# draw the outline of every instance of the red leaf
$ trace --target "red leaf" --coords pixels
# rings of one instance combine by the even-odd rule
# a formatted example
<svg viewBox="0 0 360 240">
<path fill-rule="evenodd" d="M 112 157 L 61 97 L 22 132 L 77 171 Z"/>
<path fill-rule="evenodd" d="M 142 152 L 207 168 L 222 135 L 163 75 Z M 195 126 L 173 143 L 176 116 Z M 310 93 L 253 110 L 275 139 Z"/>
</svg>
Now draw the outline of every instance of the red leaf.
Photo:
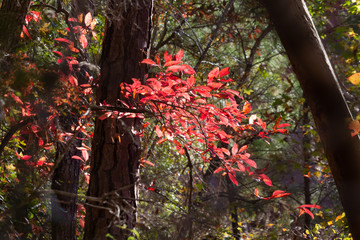
<svg viewBox="0 0 360 240">
<path fill-rule="evenodd" d="M 157 124 L 154 129 L 154 130 L 159 138 L 162 138 L 163 136 L 163 132 L 161 131 L 159 126 Z"/>
<path fill-rule="evenodd" d="M 27 29 L 25 25 L 23 25 L 23 31 L 26 35 L 27 37 L 28 35 L 29 39 L 31 39 L 32 40 Z"/>
<path fill-rule="evenodd" d="M 38 146 L 43 146 L 44 144 L 44 142 L 42 138 L 39 138 L 38 141 Z"/>
<path fill-rule="evenodd" d="M 265 199 L 270 199 L 284 197 L 291 195 L 291 193 L 286 193 L 285 191 L 279 190 L 275 190 L 277 191 L 274 191 L 271 197 Z"/>
<path fill-rule="evenodd" d="M 84 158 L 79 157 L 81 156 L 74 155 L 73 154 L 72 159 L 80 160 L 86 162 L 82 159 Z"/>
<path fill-rule="evenodd" d="M 99 117 L 98 118 L 99 120 L 103 120 L 107 118 L 111 115 L 111 112 L 107 112 L 105 113 Z"/>
<path fill-rule="evenodd" d="M 276 132 L 283 133 L 283 134 L 287 132 L 289 130 L 285 129 L 277 129 Z"/>
<path fill-rule="evenodd" d="M 187 74 L 191 75 L 196 74 L 195 70 L 193 68 L 186 64 L 181 65 L 184 67 L 184 70 L 183 70 L 185 74 Z"/>
<path fill-rule="evenodd" d="M 21 157 L 21 160 L 28 160 L 33 157 L 29 155 L 25 155 Z"/>
<path fill-rule="evenodd" d="M 22 105 L 23 103 L 19 97 L 12 92 L 11 91 L 10 95 L 15 101 L 16 102 Z"/>
<path fill-rule="evenodd" d="M 147 190 L 155 192 L 155 188 L 151 187 L 146 187 L 146 191 Z"/>
<path fill-rule="evenodd" d="M 195 87 L 194 90 L 200 94 L 201 96 L 206 97 L 211 97 L 210 90 L 211 92 L 211 88 L 210 88 L 206 86 L 197 86 L 199 87 Z"/>
<path fill-rule="evenodd" d="M 300 212 L 299 216 L 303 215 L 302 214 L 306 213 L 312 217 L 313 220 L 314 218 L 314 216 L 312 212 L 306 208 L 300 208 Z"/>
<path fill-rule="evenodd" d="M 61 57 L 63 57 L 63 54 L 61 52 L 57 51 L 51 51 L 54 53 L 60 56 Z"/>
<path fill-rule="evenodd" d="M 222 77 L 227 75 L 231 72 L 229 72 L 229 67 L 225 68 L 219 71 L 219 78 L 223 78 Z"/>
<path fill-rule="evenodd" d="M 176 65 L 182 63 L 182 61 L 168 61 L 170 62 L 166 62 L 164 65 L 164 67 Z"/>
<path fill-rule="evenodd" d="M 231 155 L 229 150 L 225 148 L 221 148 L 221 149 L 223 152 L 225 154 L 229 156 Z"/>
<path fill-rule="evenodd" d="M 226 170 L 224 168 L 220 167 L 218 168 L 214 171 L 214 175 L 215 174 L 224 170 Z"/>
<path fill-rule="evenodd" d="M 63 38 L 56 38 L 55 41 L 63 42 L 69 44 L 73 44 L 73 42 L 67 39 Z"/>
<path fill-rule="evenodd" d="M 259 192 L 258 188 L 255 188 L 254 195 L 257 197 L 259 197 Z"/>
<path fill-rule="evenodd" d="M 290 124 L 286 123 L 282 123 L 281 125 L 280 123 L 277 127 L 277 128 L 281 128 L 290 126 Z"/>
<path fill-rule="evenodd" d="M 181 61 L 183 57 L 183 51 L 181 48 L 177 53 L 175 57 L 176 61 Z"/>
<path fill-rule="evenodd" d="M 260 174 L 258 175 L 261 180 L 267 185 L 269 186 L 273 186 L 272 183 L 272 181 L 268 178 L 270 177 L 268 177 L 264 174 Z"/>
<path fill-rule="evenodd" d="M 306 205 L 302 205 L 296 208 L 302 208 L 300 207 L 305 208 L 312 208 L 321 209 L 321 206 L 314 204 L 310 204 L 312 205 L 308 204 Z"/>
<path fill-rule="evenodd" d="M 278 126 L 280 123 L 282 119 L 281 115 L 279 115 L 278 119 L 276 121 L 275 126 L 274 124 L 273 130 L 275 130 Z"/>
<path fill-rule="evenodd" d="M 155 166 L 154 163 L 151 162 L 146 160 L 141 160 L 141 163 L 145 163 L 151 166 Z"/>
<path fill-rule="evenodd" d="M 228 173 L 228 175 L 231 181 L 236 185 L 238 185 L 238 182 L 235 177 L 233 173 Z"/>
<path fill-rule="evenodd" d="M 36 165 L 41 166 L 43 165 L 46 159 L 45 157 L 41 157 L 36 163 Z"/>
<path fill-rule="evenodd" d="M 168 62 L 172 60 L 171 54 L 170 56 L 167 51 L 165 51 L 164 56 L 165 62 Z"/>
<path fill-rule="evenodd" d="M 78 19 L 76 18 L 68 18 L 68 21 L 73 22 L 78 22 Z"/>
<path fill-rule="evenodd" d="M 86 48 L 88 44 L 88 42 L 86 36 L 83 34 L 81 34 L 79 38 L 80 46 L 81 44 L 82 48 Z"/>
<path fill-rule="evenodd" d="M 209 72 L 208 76 L 208 80 L 209 79 L 217 78 L 219 75 L 219 68 L 217 67 L 215 68 Z"/>
<path fill-rule="evenodd" d="M 160 144 L 168 140 L 168 139 L 165 138 L 160 140 L 156 143 L 159 144 Z"/>
<path fill-rule="evenodd" d="M 249 146 L 245 145 L 243 146 L 242 146 L 238 152 L 242 152 L 246 150 L 248 147 Z"/>
<path fill-rule="evenodd" d="M 238 152 L 238 147 L 237 143 L 234 143 L 234 144 L 231 151 L 232 155 L 235 156 Z"/>
<path fill-rule="evenodd" d="M 87 150 L 82 150 L 81 153 L 82 151 L 82 156 L 85 161 L 87 161 L 89 159 L 89 155 Z"/>
<path fill-rule="evenodd" d="M 144 61 L 143 59 L 141 63 L 152 65 L 157 65 L 155 62 L 150 59 L 144 59 Z"/>
<path fill-rule="evenodd" d="M 90 180 L 90 174 L 88 173 L 84 173 L 84 178 L 86 183 L 89 184 Z"/>
<path fill-rule="evenodd" d="M 242 158 L 243 161 L 249 165 L 254 168 L 257 168 L 257 166 L 256 162 L 248 158 Z"/>
<path fill-rule="evenodd" d="M 244 165 L 239 161 L 237 161 L 237 165 L 239 169 L 241 172 L 245 172 L 245 170 L 246 170 Z"/>
<path fill-rule="evenodd" d="M 225 92 L 227 92 L 236 96 L 240 97 L 240 93 L 237 91 L 230 89 L 226 89 Z"/>
</svg>

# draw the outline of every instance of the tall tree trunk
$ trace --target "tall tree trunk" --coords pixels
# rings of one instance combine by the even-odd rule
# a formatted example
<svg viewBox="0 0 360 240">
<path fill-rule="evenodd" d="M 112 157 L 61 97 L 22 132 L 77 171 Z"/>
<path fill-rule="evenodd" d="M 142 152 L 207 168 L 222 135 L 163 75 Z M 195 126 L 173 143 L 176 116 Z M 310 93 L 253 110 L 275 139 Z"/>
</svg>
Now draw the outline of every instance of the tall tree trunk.
<svg viewBox="0 0 360 240">
<path fill-rule="evenodd" d="M 130 232 L 119 227 L 125 225 L 129 229 L 134 229 L 136 204 L 135 199 L 135 187 L 141 146 L 139 137 L 136 133 L 141 129 L 141 121 L 137 119 L 121 119 L 110 118 L 103 120 L 96 119 L 92 148 L 90 184 L 88 192 L 88 196 L 101 198 L 100 202 L 90 201 L 86 209 L 85 234 L 85 240 L 95 239 L 97 240 L 106 239 L 107 233 L 116 239 L 125 239 Z M 140 64 L 148 48 L 152 0 L 128 0 L 122 1 L 108 0 L 107 17 L 101 62 L 101 76 L 97 93 L 97 102 L 110 104 L 114 106 L 123 106 L 119 100 L 128 101 L 121 96 L 120 83 L 131 83 L 133 78 L 139 78 L 143 80 L 145 76 L 145 64 Z M 127 103 L 135 105 L 135 100 Z"/>
<path fill-rule="evenodd" d="M 24 25 L 25 21 L 25 17 L 28 11 L 29 6 L 31 0 L 3 0 L 0 9 L 0 49 L 7 53 L 14 51 L 18 46 L 20 38 L 20 34 L 22 30 L 22 26 Z"/>
<path fill-rule="evenodd" d="M 82 146 L 81 134 L 78 134 L 72 141 L 71 145 L 66 149 L 60 144 L 57 147 L 57 155 L 64 155 L 56 167 L 52 179 L 52 189 L 55 190 L 52 196 L 51 202 L 52 214 L 51 218 L 52 232 L 52 240 L 76 240 L 76 231 L 77 201 L 76 197 L 69 195 L 65 195 L 65 193 L 77 194 L 79 186 L 80 164 L 81 164 L 79 160 L 72 158 L 75 155 L 81 157 L 81 152 L 77 148 Z M 92 1 L 84 0 L 73 0 L 70 15 L 75 18 L 82 13 L 84 17 L 89 12 L 94 13 Z M 70 129 L 74 129 L 78 126 L 79 118 L 79 113 L 68 112 L 67 114 L 62 114 L 59 118 L 59 123 L 65 132 L 74 132 Z M 80 85 L 87 83 L 87 79 L 81 69 L 79 72 L 75 72 L 75 75 Z M 73 37 L 72 41 L 76 41 L 76 37 L 74 33 L 72 36 Z M 78 59 L 79 61 L 83 61 L 85 59 Z"/>
<path fill-rule="evenodd" d="M 351 137 L 348 125 L 352 118 L 351 114 L 342 94 L 339 84 L 306 6 L 304 0 L 263 0 L 261 1 L 266 8 L 282 42 L 295 72 L 303 90 L 306 100 L 309 105 L 328 159 L 329 164 L 336 183 L 342 204 L 346 214 L 352 235 L 356 239 L 360 239 L 360 141 L 358 136 Z"/>
<path fill-rule="evenodd" d="M 75 136 L 75 139 L 71 140 L 72 142 L 68 149 L 64 149 L 65 144 L 58 144 L 57 149 L 57 157 L 62 154 L 63 156 L 56 168 L 52 177 L 52 185 L 51 187 L 54 191 L 51 200 L 51 210 L 52 240 L 76 240 L 76 224 L 77 202 L 76 197 L 63 194 L 68 193 L 77 194 L 79 183 L 80 165 L 80 161 L 71 157 L 75 155 L 81 156 L 81 151 L 77 150 L 77 147 L 81 147 L 82 141 L 79 136 Z M 64 131 L 71 132 L 71 126 L 77 126 L 78 121 L 76 116 L 63 116 L 65 115 L 59 117 L 59 122 Z"/>
</svg>

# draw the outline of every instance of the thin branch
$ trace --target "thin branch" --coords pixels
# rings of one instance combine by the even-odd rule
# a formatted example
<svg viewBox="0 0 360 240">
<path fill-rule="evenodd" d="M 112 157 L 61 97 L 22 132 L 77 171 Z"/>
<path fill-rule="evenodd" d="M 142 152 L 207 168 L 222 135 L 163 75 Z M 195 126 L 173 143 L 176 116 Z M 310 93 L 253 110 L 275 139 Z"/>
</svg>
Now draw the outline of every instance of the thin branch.
<svg viewBox="0 0 360 240">
<path fill-rule="evenodd" d="M 198 69 L 213 42 L 216 38 L 219 31 L 228 13 L 233 5 L 233 3 L 236 1 L 234 0 L 230 0 L 226 6 L 222 14 L 216 24 L 216 28 L 215 29 L 211 34 L 210 40 L 202 53 L 197 63 L 194 68 L 195 72 Z"/>
<path fill-rule="evenodd" d="M 251 49 L 249 58 L 247 60 L 245 57 L 246 65 L 244 73 L 238 82 L 237 87 L 238 89 L 240 86 L 240 85 L 246 82 L 248 77 L 249 77 L 250 73 L 251 70 L 254 65 L 253 63 L 254 61 L 255 55 L 260 45 L 262 40 L 266 37 L 268 33 L 270 33 L 273 28 L 273 24 L 269 24 L 262 32 L 260 36 L 256 39 L 255 43 Z"/>
<path fill-rule="evenodd" d="M 2 154 L 4 149 L 11 139 L 15 133 L 32 121 L 34 120 L 32 118 L 28 118 L 24 120 L 23 120 L 20 122 L 11 127 L 10 128 L 10 129 L 6 134 L 1 142 L 0 147 L 0 157 Z"/>
</svg>

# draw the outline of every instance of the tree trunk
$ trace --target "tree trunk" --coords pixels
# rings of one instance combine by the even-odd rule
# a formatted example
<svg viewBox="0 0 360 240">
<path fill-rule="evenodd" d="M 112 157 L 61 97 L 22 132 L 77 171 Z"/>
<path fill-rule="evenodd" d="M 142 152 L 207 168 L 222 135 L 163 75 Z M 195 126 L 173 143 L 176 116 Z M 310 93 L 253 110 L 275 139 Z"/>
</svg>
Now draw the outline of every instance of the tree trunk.
<svg viewBox="0 0 360 240">
<path fill-rule="evenodd" d="M 81 164 L 79 160 L 72 158 L 75 155 L 81 157 L 81 152 L 77 148 L 82 146 L 81 134 L 78 134 L 75 139 L 73 139 L 69 148 L 65 149 L 59 144 L 57 148 L 57 155 L 63 155 L 63 157 L 60 161 L 54 172 L 52 182 L 52 189 L 55 190 L 52 196 L 51 202 L 52 212 L 52 217 L 51 221 L 52 227 L 52 240 L 76 240 L 77 206 L 77 198 L 70 195 L 63 195 L 67 193 L 77 194 L 79 186 L 80 164 Z M 70 15 L 76 19 L 82 13 L 84 17 L 89 12 L 94 13 L 94 7 L 91 0 L 73 0 Z M 65 132 L 73 132 L 71 129 L 78 126 L 80 113 L 72 111 L 66 114 L 62 114 L 59 118 L 59 123 Z M 79 85 L 88 83 L 88 80 L 82 69 L 78 72 L 73 72 L 79 83 Z M 71 34 L 73 42 L 77 41 L 75 34 Z M 77 60 L 81 61 L 85 60 L 78 58 Z"/>
<path fill-rule="evenodd" d="M 306 100 L 309 105 L 326 153 L 330 167 L 336 183 L 342 204 L 346 214 L 352 235 L 356 239 L 360 239 L 360 141 L 358 136 L 351 137 L 348 125 L 352 118 L 339 86 L 339 84 L 325 51 L 306 6 L 303 0 L 262 0 L 263 4 L 266 8 L 282 42 L 295 72 L 303 90 Z"/>
<path fill-rule="evenodd" d="M 101 201 L 89 201 L 86 209 L 85 240 L 94 239 L 98 240 L 107 239 L 105 235 L 109 234 L 116 239 L 126 239 L 130 232 L 118 226 L 123 226 L 128 229 L 134 228 L 136 217 L 135 187 L 141 146 L 139 137 L 137 133 L 141 127 L 141 120 L 134 118 L 123 119 L 109 118 L 103 120 L 96 119 L 92 148 L 92 155 L 90 184 L 88 192 L 88 196 L 101 198 Z M 107 8 L 107 17 L 101 62 L 101 76 L 97 93 L 97 102 L 110 104 L 114 106 L 123 106 L 119 99 L 136 106 L 136 99 L 130 102 L 122 97 L 120 90 L 120 83 L 131 83 L 133 78 L 145 79 L 145 64 L 140 64 L 148 48 L 152 0 L 131 0 L 121 1 L 109 0 Z"/>
<path fill-rule="evenodd" d="M 52 215 L 51 213 L 52 236 L 52 240 L 76 240 L 76 225 L 77 199 L 73 196 L 66 195 L 63 193 L 68 193 L 77 194 L 79 183 L 80 165 L 80 161 L 71 157 L 75 155 L 81 156 L 81 151 L 77 150 L 77 147 L 81 147 L 82 141 L 77 135 L 68 149 L 63 149 L 65 144 L 58 144 L 57 149 L 57 156 L 63 154 L 63 156 L 55 170 L 53 176 L 51 188 L 56 191 L 52 194 L 51 203 Z M 60 124 L 66 132 L 71 132 L 71 125 L 77 126 L 77 117 L 73 116 L 64 116 L 60 116 L 59 122 Z"/>
<path fill-rule="evenodd" d="M 25 17 L 28 11 L 29 6 L 31 0 L 3 0 L 0 9 L 0 49 L 7 53 L 14 51 L 18 46 L 20 38 L 20 34 L 22 30 L 22 26 L 24 25 L 25 21 Z"/>
</svg>

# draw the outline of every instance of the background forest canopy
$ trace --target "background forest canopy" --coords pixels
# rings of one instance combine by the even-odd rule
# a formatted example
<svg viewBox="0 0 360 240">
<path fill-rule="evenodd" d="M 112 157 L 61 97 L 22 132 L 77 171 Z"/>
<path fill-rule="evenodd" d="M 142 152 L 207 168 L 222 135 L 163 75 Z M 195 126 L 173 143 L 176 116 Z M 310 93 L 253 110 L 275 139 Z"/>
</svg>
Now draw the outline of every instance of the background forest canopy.
<svg viewBox="0 0 360 240">
<path fill-rule="evenodd" d="M 193 0 L 107 0 L 0 0 L 0 239 L 277 239 L 360 239 L 360 230 L 354 230 L 359 223 L 360 209 L 351 205 L 359 199 L 359 179 L 350 177 L 360 169 L 349 160 L 343 163 L 354 168 L 350 172 L 339 166 L 335 157 L 341 153 L 328 151 L 344 138 L 349 142 L 338 143 L 346 151 L 356 149 L 360 124 L 359 86 L 360 82 L 360 0 L 306 0 L 307 7 L 338 80 L 337 88 L 344 99 L 344 106 L 334 100 L 327 102 L 335 111 L 322 113 L 323 108 L 315 109 L 309 92 L 315 92 L 326 99 L 334 93 L 331 88 L 309 89 L 302 81 L 301 70 L 283 36 L 273 10 L 266 1 L 240 0 L 197 1 Z M 351 109 L 345 123 L 337 117 L 338 109 Z M 319 69 L 323 66 L 313 59 L 307 61 Z M 343 158 L 350 159 L 359 155 L 345 152 Z M 324 140 L 328 130 L 333 142 Z M 283 4 L 284 0 L 274 0 L 274 4 Z M 317 115 L 318 111 L 325 116 L 325 120 Z M 354 201 L 347 200 L 353 192 Z"/>
</svg>

